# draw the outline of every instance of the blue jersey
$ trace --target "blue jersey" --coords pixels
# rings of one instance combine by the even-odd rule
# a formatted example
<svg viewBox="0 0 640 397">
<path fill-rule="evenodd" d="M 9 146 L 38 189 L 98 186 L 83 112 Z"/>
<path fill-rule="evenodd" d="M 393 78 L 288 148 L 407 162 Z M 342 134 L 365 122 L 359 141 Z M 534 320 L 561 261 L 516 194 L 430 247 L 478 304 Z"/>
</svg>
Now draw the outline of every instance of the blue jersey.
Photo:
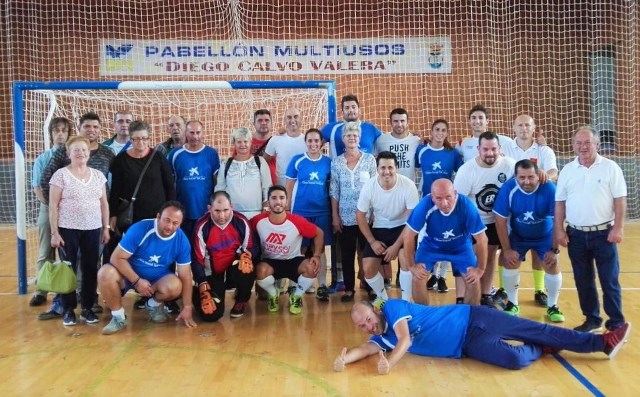
<svg viewBox="0 0 640 397">
<path fill-rule="evenodd" d="M 153 283 L 171 272 L 170 267 L 172 263 L 176 262 L 177 266 L 189 266 L 191 261 L 191 248 L 188 239 L 180 228 L 172 235 L 165 238 L 160 236 L 156 230 L 156 219 L 145 219 L 134 224 L 129 228 L 118 245 L 123 250 L 131 255 L 128 261 L 136 273 L 141 277 Z"/>
<path fill-rule="evenodd" d="M 214 179 L 218 172 L 220 167 L 220 160 L 217 151 L 206 145 L 194 152 L 187 150 L 184 146 L 173 150 L 169 153 L 168 160 L 172 166 L 176 182 L 176 198 L 185 208 L 185 219 L 195 220 L 201 217 L 207 210 L 210 195 L 214 192 Z"/>
<path fill-rule="evenodd" d="M 324 140 L 330 144 L 330 154 L 332 159 L 337 157 L 343 154 L 345 150 L 345 146 L 341 136 L 345 122 L 341 121 L 328 124 L 321 129 Z M 359 147 L 362 152 L 373 154 L 375 149 L 375 140 L 383 134 L 374 124 L 364 121 L 360 122 L 361 131 Z"/>
<path fill-rule="evenodd" d="M 465 339 L 470 316 L 470 305 L 425 306 L 397 299 L 389 299 L 382 308 L 382 313 L 387 323 L 383 334 L 372 336 L 369 340 L 385 351 L 394 349 L 398 342 L 398 339 L 393 328 L 400 320 L 407 319 L 410 336 L 412 343 L 408 350 L 411 353 L 424 356 L 455 358 L 462 358 L 462 349 Z"/>
<path fill-rule="evenodd" d="M 307 217 L 329 214 L 330 210 L 329 185 L 331 169 L 331 161 L 327 156 L 321 155 L 319 159 L 315 160 L 308 157 L 306 153 L 302 153 L 293 157 L 289 164 L 286 174 L 287 179 L 291 179 L 296 181 L 292 196 L 292 212 L 299 215 Z"/>
<path fill-rule="evenodd" d="M 430 251 L 435 251 L 443 253 L 458 253 L 472 249 L 472 241 L 470 236 L 483 232 L 486 228 L 482 221 L 474 204 L 465 196 L 457 194 L 457 200 L 454 207 L 449 214 L 443 214 L 433 203 L 430 194 L 425 196 L 413 210 L 407 221 L 408 228 L 419 234 L 418 247 L 423 247 Z"/>
<path fill-rule="evenodd" d="M 542 184 L 532 193 L 527 193 L 522 190 L 515 179 L 510 179 L 500 188 L 492 211 L 503 218 L 509 218 L 509 224 L 511 228 L 511 234 L 515 234 L 518 241 L 535 242 L 551 242 L 553 229 L 556 185 L 550 182 Z"/>
<path fill-rule="evenodd" d="M 422 174 L 422 192 L 424 196 L 430 193 L 431 186 L 434 181 L 441 178 L 452 180 L 454 172 L 457 172 L 460 167 L 463 163 L 462 158 L 456 149 L 448 150 L 444 148 L 436 149 L 427 144 L 419 147 L 416 152 L 416 166 L 420 167 Z"/>
</svg>

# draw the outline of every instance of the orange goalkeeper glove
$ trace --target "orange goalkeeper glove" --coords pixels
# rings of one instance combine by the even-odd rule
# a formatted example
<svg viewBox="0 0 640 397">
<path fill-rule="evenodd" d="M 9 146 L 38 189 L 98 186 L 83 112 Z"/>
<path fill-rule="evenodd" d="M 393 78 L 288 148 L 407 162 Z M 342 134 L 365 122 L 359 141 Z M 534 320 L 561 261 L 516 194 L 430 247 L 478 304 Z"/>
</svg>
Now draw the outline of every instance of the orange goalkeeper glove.
<svg viewBox="0 0 640 397">
<path fill-rule="evenodd" d="M 198 287 L 200 295 L 200 306 L 203 314 L 210 315 L 214 313 L 216 309 L 216 303 L 220 303 L 220 299 L 218 298 L 216 294 L 211 292 L 211 288 L 208 282 L 204 282 L 200 283 Z"/>
<path fill-rule="evenodd" d="M 250 252 L 242 252 L 239 257 L 238 266 L 239 269 L 242 273 L 247 274 L 251 273 L 253 270 L 252 256 Z"/>
</svg>

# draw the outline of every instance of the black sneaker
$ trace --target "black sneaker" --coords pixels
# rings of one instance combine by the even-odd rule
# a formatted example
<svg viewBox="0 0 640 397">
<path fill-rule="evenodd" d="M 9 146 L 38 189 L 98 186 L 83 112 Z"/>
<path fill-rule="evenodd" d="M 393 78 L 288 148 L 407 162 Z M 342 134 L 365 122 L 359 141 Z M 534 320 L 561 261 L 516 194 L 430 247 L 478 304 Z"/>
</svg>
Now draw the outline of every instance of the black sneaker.
<svg viewBox="0 0 640 397">
<path fill-rule="evenodd" d="M 495 301 L 506 301 L 508 298 L 508 296 L 504 288 L 499 288 L 498 291 L 497 289 L 493 295 L 494 302 Z"/>
<path fill-rule="evenodd" d="M 83 309 L 81 312 L 80 319 L 84 321 L 88 324 L 94 324 L 99 322 L 99 320 L 92 310 L 90 309 Z"/>
<path fill-rule="evenodd" d="M 462 297 L 456 297 L 456 304 L 464 304 L 464 298 Z"/>
<path fill-rule="evenodd" d="M 593 333 L 600 332 L 602 331 L 602 327 L 600 323 L 593 321 L 587 320 L 582 324 L 574 328 L 575 331 L 584 332 L 589 332 Z"/>
<path fill-rule="evenodd" d="M 548 299 L 547 295 L 544 291 L 540 290 L 535 292 L 534 299 L 537 304 L 541 306 L 545 307 L 549 306 L 547 304 Z"/>
<path fill-rule="evenodd" d="M 147 297 L 141 296 L 134 304 L 134 308 L 140 310 L 145 309 L 146 307 L 146 303 L 149 298 Z"/>
<path fill-rule="evenodd" d="M 176 300 L 171 300 L 173 301 L 169 301 L 165 302 L 165 309 L 168 314 L 176 314 L 180 313 L 180 308 Z"/>
<path fill-rule="evenodd" d="M 63 318 L 63 325 L 67 326 L 71 326 L 76 325 L 76 316 L 74 311 L 72 310 L 68 310 L 70 311 L 65 312 Z"/>
<path fill-rule="evenodd" d="M 99 313 L 103 313 L 103 307 L 97 302 L 95 302 L 92 307 L 91 309 L 94 313 L 99 314 Z"/>
<path fill-rule="evenodd" d="M 481 305 L 493 308 L 496 308 L 494 301 L 491 295 L 483 295 L 481 296 L 480 305 Z"/>
<path fill-rule="evenodd" d="M 329 300 L 329 292 L 327 287 L 323 285 L 322 285 L 317 289 L 316 293 L 316 297 L 319 301 L 324 302 L 328 302 Z"/>
<path fill-rule="evenodd" d="M 445 281 L 445 278 L 438 278 L 437 283 L 437 291 L 440 293 L 444 293 L 448 292 L 449 289 Z"/>
<path fill-rule="evenodd" d="M 437 288 L 436 285 L 437 285 L 438 277 L 434 275 L 432 275 L 429 280 L 428 280 L 426 285 L 428 290 L 433 290 Z"/>
<path fill-rule="evenodd" d="M 238 318 L 242 317 L 245 313 L 246 305 L 247 307 L 247 302 L 236 302 L 230 312 L 230 317 L 234 318 Z"/>
<path fill-rule="evenodd" d="M 45 295 L 38 294 L 34 294 L 30 300 L 29 302 L 29 306 L 33 307 L 40 306 L 48 301 Z"/>
<path fill-rule="evenodd" d="M 345 292 L 345 294 L 341 296 L 340 301 L 344 303 L 346 303 L 354 301 L 354 297 L 355 293 L 352 291 L 347 291 L 349 292 Z"/>
</svg>

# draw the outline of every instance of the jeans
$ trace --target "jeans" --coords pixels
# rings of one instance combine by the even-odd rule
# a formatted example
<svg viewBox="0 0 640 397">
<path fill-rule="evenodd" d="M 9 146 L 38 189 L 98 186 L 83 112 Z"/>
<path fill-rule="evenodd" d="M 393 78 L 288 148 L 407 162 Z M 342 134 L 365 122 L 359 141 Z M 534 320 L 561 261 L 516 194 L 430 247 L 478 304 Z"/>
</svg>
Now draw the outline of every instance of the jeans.
<svg viewBox="0 0 640 397">
<path fill-rule="evenodd" d="M 40 270 L 46 260 L 55 260 L 55 252 L 50 243 L 51 241 L 51 230 L 49 220 L 49 212 L 48 205 L 41 203 L 40 204 L 37 222 L 39 239 L 38 258 L 36 264 L 36 269 Z M 36 292 L 42 295 L 46 295 L 46 291 L 37 290 Z"/>
<path fill-rule="evenodd" d="M 597 272 L 603 293 L 603 308 L 609 319 L 605 322 L 606 329 L 614 329 L 623 325 L 625 321 L 622 311 L 621 290 L 619 282 L 619 261 L 617 245 L 607 241 L 609 230 L 586 232 L 567 227 L 567 234 L 569 238 L 568 253 L 571 261 L 581 309 L 587 321 L 601 325 L 603 320 L 600 314 L 600 306 L 598 293 L 595 282 L 595 269 Z"/>
<path fill-rule="evenodd" d="M 471 306 L 469 323 L 462 349 L 463 355 L 488 363 L 510 369 L 521 369 L 531 364 L 542 355 L 542 347 L 547 346 L 557 349 L 583 353 L 603 351 L 605 346 L 602 335 L 585 332 L 581 332 L 554 326 L 507 314 L 502 311 L 482 306 Z M 507 342 L 508 340 L 524 342 L 520 345 L 515 345 Z"/>
</svg>

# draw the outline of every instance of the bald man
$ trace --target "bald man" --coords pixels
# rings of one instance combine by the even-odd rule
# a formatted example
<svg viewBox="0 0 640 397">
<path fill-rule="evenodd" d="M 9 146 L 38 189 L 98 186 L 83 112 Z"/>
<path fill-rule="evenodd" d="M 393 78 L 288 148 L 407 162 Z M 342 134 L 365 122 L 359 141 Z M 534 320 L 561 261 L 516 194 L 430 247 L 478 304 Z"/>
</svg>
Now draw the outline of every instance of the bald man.
<svg viewBox="0 0 640 397">
<path fill-rule="evenodd" d="M 284 118 L 286 133 L 282 135 L 273 136 L 267 144 L 263 156 L 267 162 L 271 161 L 275 156 L 276 166 L 276 171 L 277 185 L 286 186 L 286 173 L 290 160 L 296 155 L 305 153 L 307 149 L 301 127 L 302 125 L 302 116 L 300 110 L 293 108 L 289 108 L 285 111 Z"/>
<path fill-rule="evenodd" d="M 376 354 L 380 357 L 377 366 L 378 374 L 388 374 L 407 352 L 423 356 L 450 358 L 470 357 L 483 362 L 510 369 L 521 369 L 531 364 L 546 353 L 567 350 L 580 353 L 603 352 L 612 360 L 617 354 L 630 334 L 631 325 L 627 323 L 613 331 L 602 334 L 575 331 L 509 315 L 497 310 L 483 306 L 456 305 L 436 306 L 425 306 L 396 299 L 390 299 L 380 309 L 365 301 L 354 304 L 351 313 L 352 320 L 358 328 L 372 336 L 367 342 L 351 349 L 344 348 L 334 362 L 334 370 L 338 372 L 344 371 L 346 365 Z M 524 342 L 518 345 L 510 344 L 510 340 Z M 387 357 L 384 352 L 392 351 Z"/>
<path fill-rule="evenodd" d="M 456 277 L 462 277 L 466 286 L 464 302 L 470 304 L 480 304 L 480 281 L 486 265 L 487 257 L 487 242 L 486 229 L 475 206 L 470 199 L 457 193 L 451 181 L 442 177 L 432 184 L 431 193 L 423 198 L 410 215 L 403 233 L 405 256 L 404 264 L 413 275 L 412 291 L 414 300 L 419 303 L 428 304 L 428 297 L 426 283 L 437 261 L 449 261 L 452 265 L 453 272 Z M 477 257 L 473 250 L 471 235 L 477 240 Z M 416 235 L 418 240 L 416 249 Z"/>
</svg>

